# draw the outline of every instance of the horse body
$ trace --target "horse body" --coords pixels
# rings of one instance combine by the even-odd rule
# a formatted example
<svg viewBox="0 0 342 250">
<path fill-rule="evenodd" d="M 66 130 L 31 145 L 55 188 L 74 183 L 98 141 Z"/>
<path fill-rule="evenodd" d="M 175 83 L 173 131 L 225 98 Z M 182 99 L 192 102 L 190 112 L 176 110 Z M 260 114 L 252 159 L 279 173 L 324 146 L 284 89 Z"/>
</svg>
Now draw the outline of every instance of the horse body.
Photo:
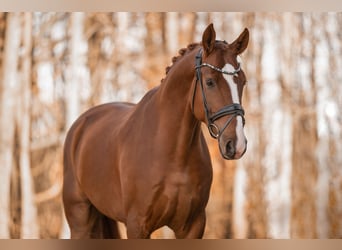
<svg viewBox="0 0 342 250">
<path fill-rule="evenodd" d="M 172 97 L 173 91 L 169 87 L 168 81 L 178 77 L 170 74 L 161 86 L 152 90 L 136 105 L 124 103 L 115 103 L 105 104 L 91 109 L 82 115 L 75 123 L 68 134 L 65 145 L 65 174 L 66 186 L 65 203 L 66 205 L 71 188 L 77 190 L 81 206 L 94 206 L 98 211 L 107 217 L 125 223 L 128 228 L 128 237 L 147 237 L 156 229 L 166 224 L 182 237 L 188 229 L 178 225 L 186 225 L 189 219 L 200 215 L 204 217 L 204 210 L 208 200 L 212 176 L 212 170 L 209 153 L 201 129 L 200 122 L 194 118 L 188 105 L 187 92 L 182 96 L 176 95 L 177 105 Z M 182 83 L 193 76 L 194 69 L 187 69 L 189 77 L 181 76 L 182 81 L 173 84 L 172 88 L 183 87 L 186 91 L 190 91 L 191 85 Z M 87 222 L 87 226 L 73 231 L 82 231 L 81 235 L 87 237 L 83 231 L 88 231 L 94 226 Z M 137 224 L 145 224 L 146 230 L 129 229 Z M 68 175 L 72 171 L 72 182 L 68 181 Z M 89 221 L 94 224 L 89 215 L 83 219 Z M 162 106 L 163 114 L 157 111 Z"/>
<path fill-rule="evenodd" d="M 199 88 L 195 88 L 195 78 L 194 59 L 200 45 L 196 45 L 186 51 L 172 67 L 160 86 L 149 91 L 138 104 L 122 103 L 105 104 L 92 108 L 79 117 L 68 132 L 64 148 L 64 176 L 63 199 L 67 219 L 71 229 L 71 238 L 119 238 L 116 221 L 126 224 L 128 238 L 148 238 L 153 231 L 165 225 L 170 227 L 178 238 L 199 238 L 203 235 L 205 224 L 205 208 L 207 204 L 212 180 L 212 167 L 209 152 L 201 128 L 201 118 L 205 114 L 201 112 L 196 117 L 192 105 L 200 100 Z"/>
</svg>

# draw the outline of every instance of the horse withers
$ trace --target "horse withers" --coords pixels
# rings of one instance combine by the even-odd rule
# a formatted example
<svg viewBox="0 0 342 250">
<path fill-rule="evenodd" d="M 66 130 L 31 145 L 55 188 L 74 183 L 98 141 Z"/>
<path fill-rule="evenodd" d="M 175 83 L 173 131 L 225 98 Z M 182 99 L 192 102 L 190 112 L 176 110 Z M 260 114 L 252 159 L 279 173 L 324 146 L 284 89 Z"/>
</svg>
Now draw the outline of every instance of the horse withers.
<svg viewBox="0 0 342 250">
<path fill-rule="evenodd" d="M 201 129 L 201 122 L 206 124 L 211 135 L 218 140 L 218 147 L 224 159 L 240 159 L 246 150 L 247 144 L 243 129 L 245 120 L 241 100 L 243 89 L 246 79 L 238 57 L 247 47 L 250 34 L 246 28 L 232 44 L 217 40 L 214 28 L 211 23 L 204 31 L 201 44 L 192 44 L 181 50 L 171 66 L 167 68 L 166 76 L 158 87 L 151 90 L 136 104 L 115 102 L 93 107 L 78 118 L 68 132 L 64 147 L 64 173 L 63 196 L 64 207 L 72 238 L 120 238 L 117 221 L 126 224 L 128 238 L 149 238 L 152 232 L 163 226 L 167 226 L 173 230 L 177 238 L 201 238 L 204 232 L 206 217 L 205 211 L 212 181 L 212 165 L 207 145 Z"/>
</svg>

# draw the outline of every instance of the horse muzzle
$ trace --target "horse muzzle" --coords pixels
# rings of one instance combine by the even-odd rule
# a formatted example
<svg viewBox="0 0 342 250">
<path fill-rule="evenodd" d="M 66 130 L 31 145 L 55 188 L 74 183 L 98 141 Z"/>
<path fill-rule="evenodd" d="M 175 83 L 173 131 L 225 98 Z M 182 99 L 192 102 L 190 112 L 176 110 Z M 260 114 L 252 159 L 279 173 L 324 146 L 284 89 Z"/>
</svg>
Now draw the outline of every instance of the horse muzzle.
<svg viewBox="0 0 342 250">
<path fill-rule="evenodd" d="M 247 149 L 247 140 L 245 137 L 237 139 L 227 139 L 221 138 L 222 136 L 218 137 L 218 141 L 220 152 L 223 158 L 229 160 L 234 160 L 239 159 L 243 156 Z"/>
</svg>

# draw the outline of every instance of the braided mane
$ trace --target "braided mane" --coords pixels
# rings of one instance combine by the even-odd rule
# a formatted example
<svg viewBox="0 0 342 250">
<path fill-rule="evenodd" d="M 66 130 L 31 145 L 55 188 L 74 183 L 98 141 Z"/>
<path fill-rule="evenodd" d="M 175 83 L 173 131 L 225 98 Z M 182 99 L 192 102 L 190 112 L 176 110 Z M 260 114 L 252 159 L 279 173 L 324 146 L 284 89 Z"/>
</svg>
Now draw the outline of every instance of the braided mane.
<svg viewBox="0 0 342 250">
<path fill-rule="evenodd" d="M 186 54 L 194 49 L 200 44 L 198 43 L 192 43 L 190 44 L 185 48 L 180 49 L 178 53 L 179 53 L 179 55 L 172 58 L 172 64 L 170 66 L 166 67 L 165 72 L 166 70 L 166 74 L 168 74 L 168 73 L 174 64 L 176 62 Z"/>
</svg>

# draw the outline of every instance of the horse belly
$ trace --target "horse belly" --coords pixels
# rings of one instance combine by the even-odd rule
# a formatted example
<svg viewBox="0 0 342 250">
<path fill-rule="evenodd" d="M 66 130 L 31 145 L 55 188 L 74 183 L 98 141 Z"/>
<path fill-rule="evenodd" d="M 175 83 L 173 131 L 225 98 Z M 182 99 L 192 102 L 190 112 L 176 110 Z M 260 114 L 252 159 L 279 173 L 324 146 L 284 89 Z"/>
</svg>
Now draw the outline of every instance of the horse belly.
<svg viewBox="0 0 342 250">
<path fill-rule="evenodd" d="M 102 213 L 108 217 L 115 220 L 124 221 L 124 214 L 121 189 L 120 181 L 119 177 L 114 174 L 106 174 L 106 171 L 100 174 L 101 170 L 96 173 L 92 171 L 92 178 L 84 177 L 82 183 L 85 192 L 90 202 Z"/>
</svg>

